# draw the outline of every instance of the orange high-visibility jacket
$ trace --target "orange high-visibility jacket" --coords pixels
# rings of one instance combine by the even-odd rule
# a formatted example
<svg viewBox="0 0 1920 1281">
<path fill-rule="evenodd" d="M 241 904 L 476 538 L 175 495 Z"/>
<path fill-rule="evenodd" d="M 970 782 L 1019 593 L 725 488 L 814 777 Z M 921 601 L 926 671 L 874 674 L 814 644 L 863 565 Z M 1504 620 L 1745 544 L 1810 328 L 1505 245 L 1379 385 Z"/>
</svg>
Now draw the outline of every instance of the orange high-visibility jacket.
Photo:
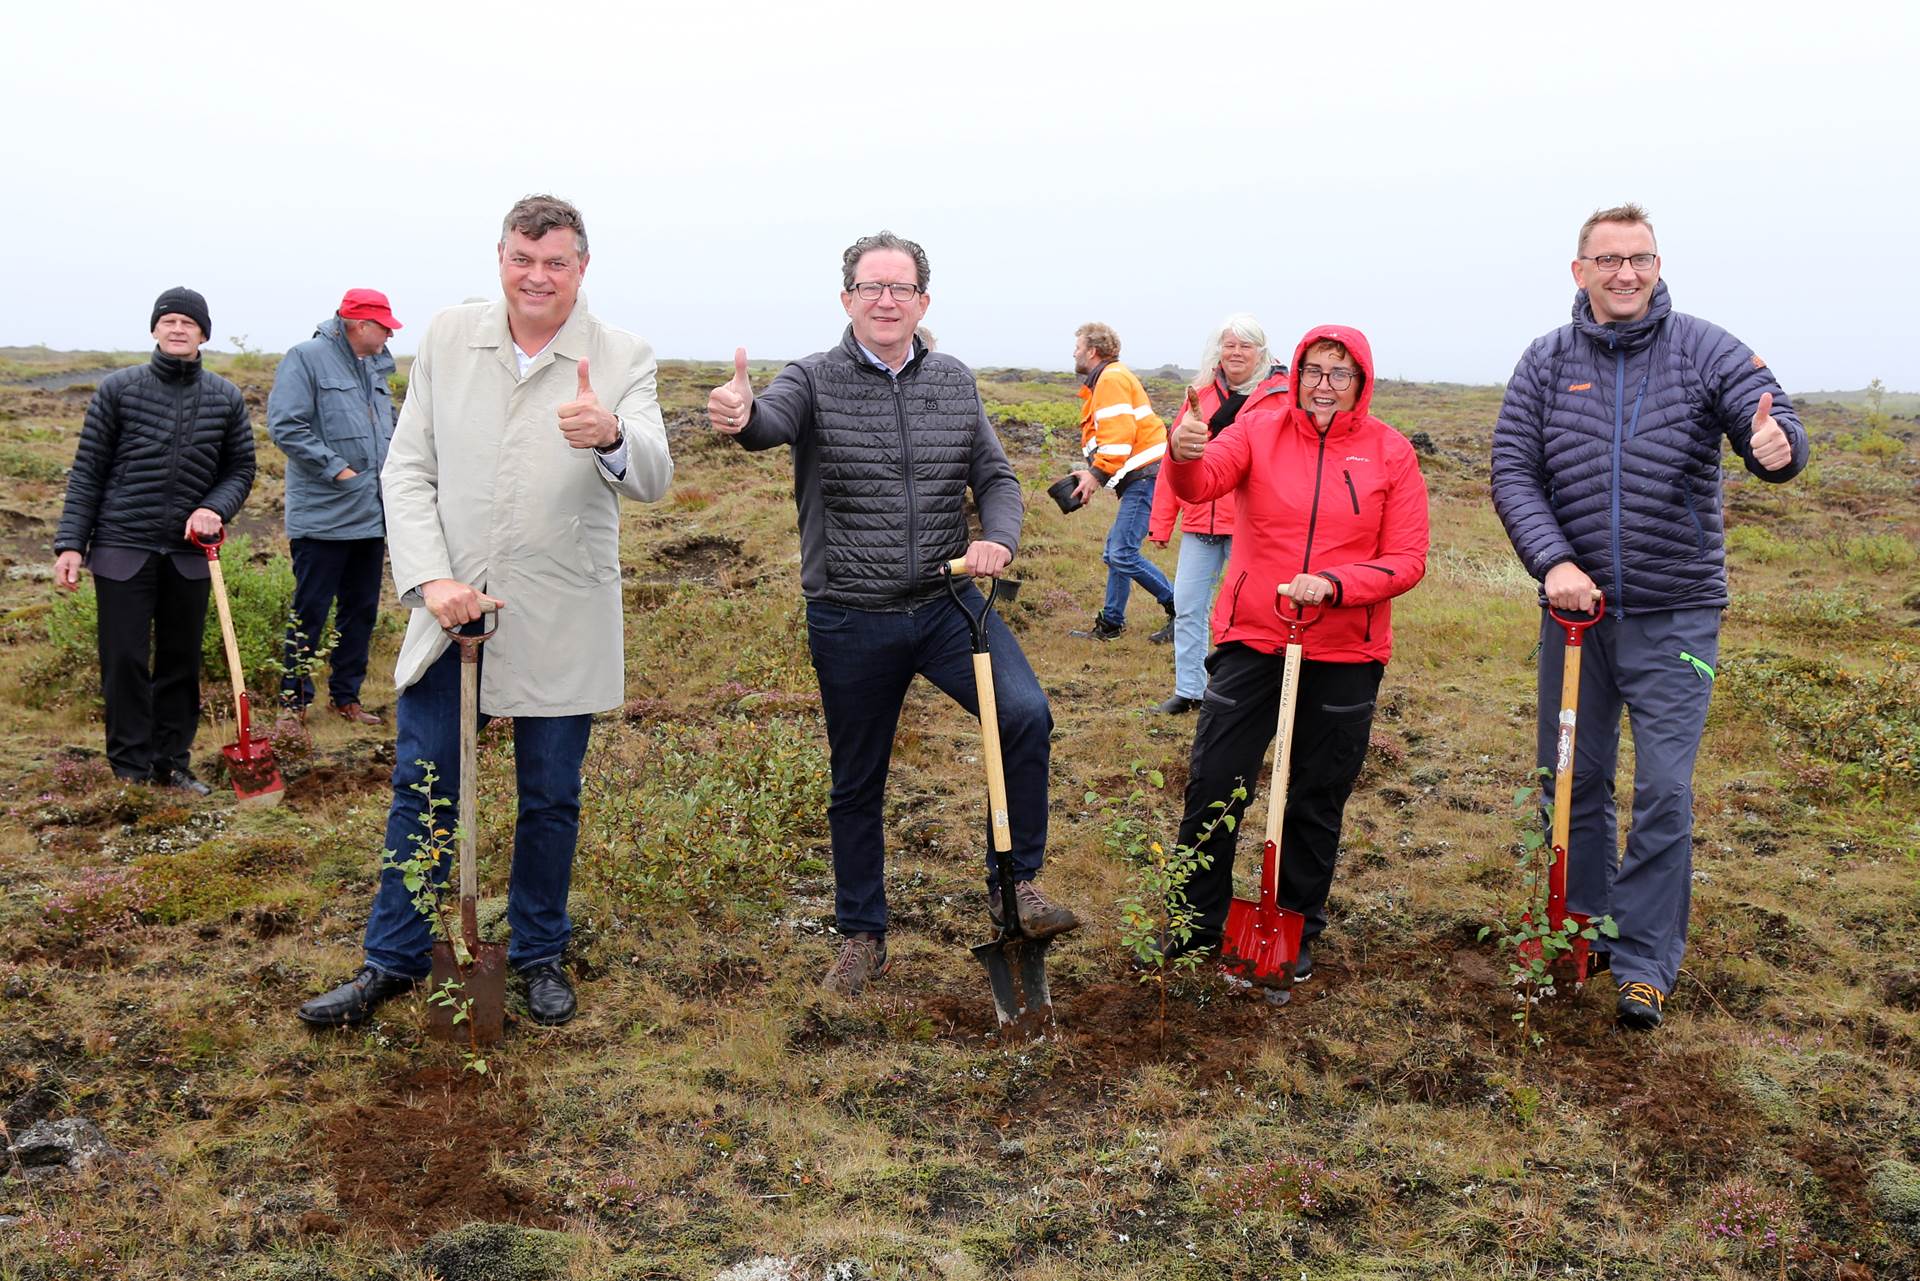
<svg viewBox="0 0 1920 1281">
<path fill-rule="evenodd" d="M 1166 454 L 1167 434 L 1164 423 L 1154 412 L 1142 383 L 1130 369 L 1112 360 L 1097 369 L 1080 389 L 1082 445 L 1089 466 L 1108 488 L 1116 488 L 1144 468 L 1157 464 Z"/>
</svg>

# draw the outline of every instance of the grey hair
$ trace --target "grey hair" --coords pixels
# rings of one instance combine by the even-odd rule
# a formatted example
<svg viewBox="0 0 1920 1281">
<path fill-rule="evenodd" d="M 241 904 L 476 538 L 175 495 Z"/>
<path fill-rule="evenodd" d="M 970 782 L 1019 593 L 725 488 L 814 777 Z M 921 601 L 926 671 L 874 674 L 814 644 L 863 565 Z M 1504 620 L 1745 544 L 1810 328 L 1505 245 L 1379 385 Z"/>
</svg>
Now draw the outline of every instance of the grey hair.
<svg viewBox="0 0 1920 1281">
<path fill-rule="evenodd" d="M 855 272 L 862 257 L 869 252 L 880 250 L 892 250 L 908 254 L 914 260 L 917 287 L 924 293 L 930 281 L 930 267 L 926 253 L 918 243 L 898 236 L 886 229 L 877 233 L 861 237 L 843 252 L 842 266 L 843 290 L 851 292 L 855 283 Z"/>
<path fill-rule="evenodd" d="M 1256 366 L 1262 378 L 1273 363 L 1272 355 L 1265 330 L 1252 314 L 1243 312 L 1230 315 L 1210 333 L 1204 345 L 1199 368 L 1202 373 L 1210 377 L 1219 368 L 1223 340 L 1230 333 L 1243 341 L 1258 345 L 1259 351 Z"/>
<path fill-rule="evenodd" d="M 1597 210 L 1587 218 L 1580 228 L 1577 243 L 1577 256 L 1584 256 L 1591 230 L 1603 223 L 1616 223 L 1645 226 L 1651 238 L 1655 238 L 1655 250 L 1657 254 L 1657 236 L 1646 210 L 1636 203 L 1630 202 L 1611 208 Z"/>
<path fill-rule="evenodd" d="M 503 247 L 507 235 L 516 231 L 536 242 L 560 227 L 574 231 L 577 253 L 584 258 L 588 253 L 588 238 L 583 218 L 578 209 L 570 203 L 550 195 L 534 194 L 521 198 L 508 212 L 503 220 L 500 243 Z"/>
</svg>

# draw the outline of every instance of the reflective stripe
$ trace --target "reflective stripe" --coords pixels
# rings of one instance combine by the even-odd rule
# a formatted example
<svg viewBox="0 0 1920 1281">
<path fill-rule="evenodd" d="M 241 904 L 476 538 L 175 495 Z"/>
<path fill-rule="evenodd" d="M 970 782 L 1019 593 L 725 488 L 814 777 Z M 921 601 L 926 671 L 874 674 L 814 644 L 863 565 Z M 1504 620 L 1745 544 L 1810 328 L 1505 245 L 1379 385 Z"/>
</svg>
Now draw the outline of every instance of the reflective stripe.
<svg viewBox="0 0 1920 1281">
<path fill-rule="evenodd" d="M 1097 452 L 1104 455 L 1126 455 L 1131 452 L 1132 446 L 1126 442 L 1099 446 Z"/>
<path fill-rule="evenodd" d="M 1142 411 L 1137 407 L 1122 404 L 1109 406 L 1095 412 L 1093 420 L 1098 421 L 1122 414 L 1132 414 L 1138 417 Z M 1150 407 L 1144 412 L 1151 412 Z"/>
<path fill-rule="evenodd" d="M 1122 478 L 1132 472 L 1157 461 L 1166 453 L 1166 445 L 1162 443 L 1150 447 L 1136 454 L 1117 470 L 1113 476 L 1107 483 L 1107 487 L 1114 488 Z"/>
<path fill-rule="evenodd" d="M 1153 416 L 1154 412 L 1150 404 L 1140 404 L 1132 407 L 1132 411 L 1135 416 L 1139 418 L 1144 418 Z"/>
</svg>

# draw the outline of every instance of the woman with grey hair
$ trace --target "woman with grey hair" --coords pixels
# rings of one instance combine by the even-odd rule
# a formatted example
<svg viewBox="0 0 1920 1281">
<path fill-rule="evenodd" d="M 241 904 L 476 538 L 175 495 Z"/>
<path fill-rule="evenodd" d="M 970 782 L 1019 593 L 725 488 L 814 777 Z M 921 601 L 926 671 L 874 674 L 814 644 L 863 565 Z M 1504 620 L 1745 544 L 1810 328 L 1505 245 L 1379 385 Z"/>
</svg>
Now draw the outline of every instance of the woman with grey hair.
<svg viewBox="0 0 1920 1281">
<path fill-rule="evenodd" d="M 1151 640 L 1174 643 L 1175 678 L 1173 695 L 1149 710 L 1174 716 L 1196 709 L 1205 693 L 1210 605 L 1228 559 L 1234 522 L 1233 494 L 1194 504 L 1178 498 L 1167 485 L 1156 491 L 1147 537 L 1164 548 L 1172 538 L 1177 521 L 1183 531 L 1174 577 L 1174 618 Z M 1264 329 L 1251 314 L 1237 312 L 1210 332 L 1202 352 L 1200 370 L 1182 410 L 1207 420 L 1210 440 L 1254 404 L 1288 390 L 1285 366 L 1273 362 Z"/>
</svg>

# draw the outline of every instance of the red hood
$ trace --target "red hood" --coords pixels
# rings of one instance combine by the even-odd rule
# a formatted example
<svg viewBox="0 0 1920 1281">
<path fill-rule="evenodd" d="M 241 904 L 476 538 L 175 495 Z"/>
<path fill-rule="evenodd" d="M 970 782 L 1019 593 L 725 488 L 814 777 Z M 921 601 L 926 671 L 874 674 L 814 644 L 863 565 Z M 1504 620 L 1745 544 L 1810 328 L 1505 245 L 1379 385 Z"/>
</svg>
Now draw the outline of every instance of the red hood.
<svg viewBox="0 0 1920 1281">
<path fill-rule="evenodd" d="M 1363 373 L 1363 382 L 1353 410 L 1336 413 L 1329 431 L 1336 432 L 1349 428 L 1368 415 L 1375 382 L 1373 359 L 1369 342 L 1358 329 L 1341 325 L 1321 325 L 1309 330 L 1296 346 L 1291 372 L 1294 391 L 1291 401 L 1291 409 L 1306 417 L 1306 411 L 1299 406 L 1302 387 L 1299 372 L 1305 352 L 1316 342 L 1326 339 L 1336 341 L 1346 348 Z M 1317 431 L 1307 415 L 1307 429 Z"/>
</svg>

